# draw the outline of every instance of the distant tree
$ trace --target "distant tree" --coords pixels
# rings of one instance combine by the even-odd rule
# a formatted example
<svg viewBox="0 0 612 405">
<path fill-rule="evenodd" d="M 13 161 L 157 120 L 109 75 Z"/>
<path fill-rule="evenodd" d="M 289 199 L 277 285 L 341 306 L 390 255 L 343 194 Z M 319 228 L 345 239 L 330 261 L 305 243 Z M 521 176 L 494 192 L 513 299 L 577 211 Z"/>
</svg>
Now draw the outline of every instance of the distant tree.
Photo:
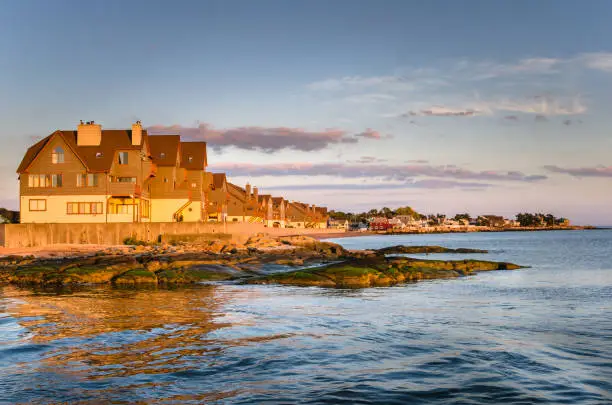
<svg viewBox="0 0 612 405">
<path fill-rule="evenodd" d="M 415 219 L 420 219 L 421 215 L 415 211 L 410 206 L 406 206 L 404 207 L 400 207 L 395 210 L 395 214 L 398 215 L 409 216 Z"/>
<path fill-rule="evenodd" d="M 469 213 L 464 213 L 460 214 L 456 214 L 454 218 L 453 219 L 458 222 L 463 220 L 469 222 L 471 221 L 471 217 Z"/>
<path fill-rule="evenodd" d="M 386 207 L 384 207 L 379 211 L 380 215 L 386 218 L 392 218 L 393 216 L 393 212 L 390 208 Z"/>
<path fill-rule="evenodd" d="M 0 223 L 19 223 L 20 221 L 20 215 L 19 211 L 14 211 L 3 208 L 0 208 Z"/>
</svg>

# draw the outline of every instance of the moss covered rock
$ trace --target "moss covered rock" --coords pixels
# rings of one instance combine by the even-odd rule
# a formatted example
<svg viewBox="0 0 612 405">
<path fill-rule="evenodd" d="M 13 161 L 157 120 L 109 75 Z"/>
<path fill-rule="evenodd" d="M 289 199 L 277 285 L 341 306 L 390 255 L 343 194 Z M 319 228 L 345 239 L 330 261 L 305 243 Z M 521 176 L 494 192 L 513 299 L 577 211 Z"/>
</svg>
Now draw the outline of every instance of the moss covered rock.
<svg viewBox="0 0 612 405">
<path fill-rule="evenodd" d="M 151 284 L 157 284 L 157 278 L 156 274 L 147 270 L 143 268 L 138 269 L 134 269 L 120 274 L 112 279 L 112 283 L 116 285 L 128 285 Z"/>
<path fill-rule="evenodd" d="M 342 288 L 360 288 L 382 286 L 389 286 L 407 282 L 429 279 L 451 278 L 474 274 L 478 271 L 501 270 L 513 270 L 521 267 L 511 263 L 468 260 L 448 261 L 411 259 L 407 258 L 387 258 L 378 256 L 378 257 L 357 258 L 316 268 L 276 274 L 256 278 L 246 281 L 252 284 L 280 284 L 300 286 L 312 286 Z"/>
</svg>

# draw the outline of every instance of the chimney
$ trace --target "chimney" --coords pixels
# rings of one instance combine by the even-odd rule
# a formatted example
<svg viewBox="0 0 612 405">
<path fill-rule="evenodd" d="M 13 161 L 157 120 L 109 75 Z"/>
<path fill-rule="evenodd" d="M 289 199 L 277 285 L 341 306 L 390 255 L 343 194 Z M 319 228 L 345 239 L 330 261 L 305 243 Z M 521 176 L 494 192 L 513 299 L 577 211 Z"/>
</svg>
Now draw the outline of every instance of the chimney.
<svg viewBox="0 0 612 405">
<path fill-rule="evenodd" d="M 257 187 L 253 187 L 253 197 L 256 202 L 258 201 L 258 189 Z"/>
<path fill-rule="evenodd" d="M 77 127 L 77 146 L 99 146 L 101 143 L 102 130 L 100 124 L 95 124 L 94 121 L 89 121 L 85 123 L 81 121 Z"/>
<path fill-rule="evenodd" d="M 252 195 L 251 194 L 251 187 L 249 183 L 246 183 L 245 189 L 246 191 L 246 195 L 247 199 L 251 199 Z"/>
<path fill-rule="evenodd" d="M 134 146 L 141 145 L 142 141 L 142 130 L 141 121 L 136 121 L 136 123 L 132 124 L 132 145 Z"/>
</svg>

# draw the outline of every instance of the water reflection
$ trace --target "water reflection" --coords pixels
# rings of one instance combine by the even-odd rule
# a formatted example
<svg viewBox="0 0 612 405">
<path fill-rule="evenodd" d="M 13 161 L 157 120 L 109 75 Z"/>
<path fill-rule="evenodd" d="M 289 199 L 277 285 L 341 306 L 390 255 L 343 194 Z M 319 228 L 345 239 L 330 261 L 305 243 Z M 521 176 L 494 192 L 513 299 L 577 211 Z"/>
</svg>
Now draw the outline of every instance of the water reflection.
<svg viewBox="0 0 612 405">
<path fill-rule="evenodd" d="M 12 356 L 16 362 L 7 369 L 13 372 L 15 378 L 33 375 L 61 374 L 84 380 L 105 380 L 135 376 L 183 372 L 196 368 L 206 367 L 206 363 L 212 363 L 228 343 L 208 338 L 209 332 L 231 326 L 218 309 L 232 299 L 231 292 L 218 296 L 214 285 L 170 291 L 166 290 L 144 290 L 93 289 L 69 293 L 35 292 L 8 287 L 2 289 L 3 310 L 22 328 L 19 334 L 20 350 Z M 44 349 L 44 355 L 36 362 L 29 356 L 23 341 L 29 341 L 27 347 Z M 140 388 L 165 385 L 163 380 L 154 383 L 146 383 Z M 7 339 L 4 354 L 10 356 L 12 348 Z M 239 339 L 230 344 L 240 345 L 247 343 Z"/>
</svg>

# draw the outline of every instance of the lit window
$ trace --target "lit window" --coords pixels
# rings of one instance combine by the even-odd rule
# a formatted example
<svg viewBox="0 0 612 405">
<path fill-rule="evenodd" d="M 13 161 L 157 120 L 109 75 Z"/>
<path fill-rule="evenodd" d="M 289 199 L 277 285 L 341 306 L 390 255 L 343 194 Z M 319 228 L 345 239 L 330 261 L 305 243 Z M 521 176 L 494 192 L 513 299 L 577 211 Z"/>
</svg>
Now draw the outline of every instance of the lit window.
<svg viewBox="0 0 612 405">
<path fill-rule="evenodd" d="M 29 200 L 29 211 L 46 211 L 46 200 L 42 199 L 33 199 Z"/>
<path fill-rule="evenodd" d="M 118 155 L 118 163 L 121 165 L 127 165 L 128 163 L 128 152 L 119 152 Z"/>
<path fill-rule="evenodd" d="M 60 187 L 62 186 L 62 174 L 45 175 L 47 174 L 34 174 L 28 176 L 28 186 L 34 188 Z"/>
<path fill-rule="evenodd" d="M 98 185 L 98 178 L 97 174 L 77 174 L 77 187 L 94 187 Z"/>
<path fill-rule="evenodd" d="M 55 174 L 51 175 L 51 187 L 58 188 L 58 187 L 62 187 L 62 175 L 60 174 Z"/>
<path fill-rule="evenodd" d="M 97 152 L 96 154 L 96 158 L 100 158 L 103 157 L 103 153 L 101 152 Z"/>
<path fill-rule="evenodd" d="M 64 163 L 64 151 L 61 147 L 57 146 L 59 147 L 55 148 L 52 154 L 52 162 L 53 164 Z"/>
<path fill-rule="evenodd" d="M 117 177 L 116 180 L 116 182 L 123 183 L 136 183 L 136 177 Z"/>
<path fill-rule="evenodd" d="M 166 155 L 164 152 L 161 152 L 160 154 L 160 158 L 163 159 L 165 159 Z"/>
<path fill-rule="evenodd" d="M 192 183 L 191 186 L 192 188 L 196 188 L 197 186 L 197 184 L 196 183 Z"/>
<path fill-rule="evenodd" d="M 193 157 L 192 156 L 188 156 L 188 162 L 191 163 L 193 162 Z"/>
<path fill-rule="evenodd" d="M 103 202 L 67 202 L 67 214 L 72 215 L 92 215 L 99 214 L 103 213 Z"/>
</svg>

